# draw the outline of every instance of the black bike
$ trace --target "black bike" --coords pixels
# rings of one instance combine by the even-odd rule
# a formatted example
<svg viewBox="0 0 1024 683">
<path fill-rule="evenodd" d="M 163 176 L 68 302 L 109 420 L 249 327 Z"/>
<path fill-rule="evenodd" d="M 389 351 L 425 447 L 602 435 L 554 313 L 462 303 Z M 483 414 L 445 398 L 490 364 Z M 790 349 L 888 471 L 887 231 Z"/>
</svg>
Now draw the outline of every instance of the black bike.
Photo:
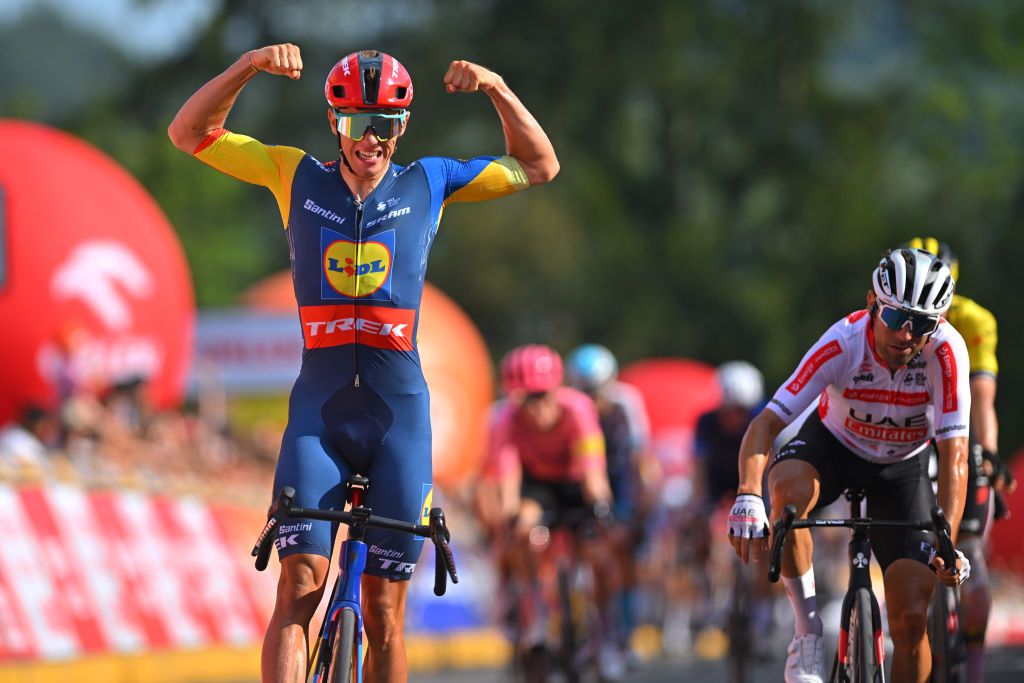
<svg viewBox="0 0 1024 683">
<path fill-rule="evenodd" d="M 941 508 L 937 505 L 931 509 L 931 521 L 905 521 L 875 520 L 861 516 L 861 504 L 864 498 L 864 490 L 848 489 L 844 494 L 850 505 L 850 519 L 808 519 L 796 520 L 796 508 L 791 505 L 785 507 L 781 518 L 775 523 L 769 569 L 769 581 L 776 582 L 780 576 L 782 550 L 786 535 L 790 529 L 821 527 L 847 527 L 853 530 L 849 545 L 850 577 L 847 592 L 842 602 L 840 637 L 830 677 L 831 681 L 843 683 L 884 683 L 884 647 L 881 617 L 878 603 L 873 593 L 869 568 L 871 549 L 868 532 L 871 527 L 895 527 L 918 530 L 933 531 L 937 537 L 939 555 L 948 567 L 955 567 L 955 552 L 949 534 L 949 525 Z"/>
</svg>

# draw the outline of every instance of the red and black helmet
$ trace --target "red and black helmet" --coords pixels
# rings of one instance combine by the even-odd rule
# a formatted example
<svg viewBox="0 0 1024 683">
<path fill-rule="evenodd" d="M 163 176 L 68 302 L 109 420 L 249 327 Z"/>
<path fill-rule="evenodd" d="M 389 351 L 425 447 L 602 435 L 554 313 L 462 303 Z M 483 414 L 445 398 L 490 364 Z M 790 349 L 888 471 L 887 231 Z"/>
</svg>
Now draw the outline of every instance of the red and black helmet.
<svg viewBox="0 0 1024 683">
<path fill-rule="evenodd" d="M 390 55 L 374 50 L 364 50 L 345 56 L 330 70 L 325 83 L 325 97 L 332 108 L 387 109 L 404 109 L 412 102 L 413 88 L 410 75 L 401 63 Z"/>
</svg>

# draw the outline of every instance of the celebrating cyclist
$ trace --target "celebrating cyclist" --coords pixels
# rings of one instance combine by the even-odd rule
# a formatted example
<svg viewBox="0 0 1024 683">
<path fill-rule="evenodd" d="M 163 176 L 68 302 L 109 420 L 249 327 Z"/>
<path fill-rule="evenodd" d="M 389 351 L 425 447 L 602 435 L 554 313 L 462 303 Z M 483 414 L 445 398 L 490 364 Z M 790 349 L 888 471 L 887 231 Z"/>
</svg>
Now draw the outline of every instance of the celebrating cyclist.
<svg viewBox="0 0 1024 683">
<path fill-rule="evenodd" d="M 329 72 L 324 87 L 328 128 L 338 143 L 338 160 L 323 163 L 295 147 L 271 146 L 224 128 L 238 94 L 260 72 L 299 80 L 304 66 L 298 46 L 282 43 L 250 51 L 196 91 L 177 113 L 168 130 L 174 145 L 213 167 L 246 182 L 265 186 L 274 194 L 286 232 L 304 345 L 303 362 L 290 399 L 289 420 L 282 441 L 274 488 L 294 487 L 298 506 L 339 508 L 344 505 L 344 481 L 355 470 L 372 480 L 365 504 L 383 516 L 418 522 L 431 487 L 431 444 L 428 397 L 415 341 L 427 256 L 444 207 L 454 202 L 492 199 L 551 180 L 560 166 L 544 131 L 497 73 L 467 61 L 452 61 L 442 80 L 447 93 L 484 92 L 494 105 L 505 136 L 506 154 L 463 160 L 429 156 L 401 167 L 393 160 L 398 140 L 407 130 L 414 86 L 405 67 L 392 56 L 371 49 L 346 55 Z M 282 567 L 276 605 L 263 645 L 263 681 L 301 681 L 305 677 L 308 624 L 323 593 L 336 531 L 330 523 L 307 520 L 283 526 L 277 542 Z M 368 681 L 403 681 L 408 677 L 403 632 L 406 590 L 423 541 L 406 534 L 372 530 L 365 537 L 370 550 L 363 587 L 363 606 L 368 647 L 365 669 Z"/>
<path fill-rule="evenodd" d="M 605 444 L 607 474 L 613 497 L 613 507 L 616 524 L 612 537 L 619 560 L 620 590 L 613 612 L 616 616 L 614 627 L 618 648 L 627 655 L 629 636 L 635 626 L 635 594 L 636 574 L 634 564 L 638 547 L 644 535 L 645 518 L 650 510 L 652 485 L 657 479 L 658 464 L 649 448 L 649 422 L 642 396 L 637 388 L 618 380 L 618 361 L 607 347 L 597 344 L 585 344 L 572 351 L 566 358 L 566 380 L 568 385 L 585 393 L 595 401 Z"/>
<path fill-rule="evenodd" d="M 938 258 L 924 250 L 898 249 L 886 253 L 872 274 L 872 286 L 867 295 L 867 307 L 838 321 L 808 350 L 800 364 L 747 429 L 740 450 L 738 495 L 729 520 L 730 541 L 745 562 L 766 548 L 768 523 L 760 493 L 762 476 L 773 438 L 816 397 L 821 396 L 818 412 L 810 415 L 796 436 L 773 456 L 768 477 L 773 515 L 794 504 L 799 519 L 837 499 L 846 487 L 865 489 L 868 516 L 896 520 L 928 520 L 935 497 L 927 473 L 927 456 L 934 443 L 938 453 L 938 503 L 946 513 L 955 543 L 964 506 L 967 481 L 969 393 L 967 349 L 961 336 L 942 316 L 951 302 L 954 284 L 949 268 Z M 925 627 L 928 604 L 935 585 L 929 562 L 945 584 L 954 585 L 967 578 L 971 566 L 958 551 L 957 567 L 946 568 L 931 550 L 934 543 L 928 534 L 873 527 L 869 538 L 883 572 L 890 633 L 894 644 L 892 680 L 924 682 L 932 668 Z M 787 683 L 821 682 L 824 668 L 822 624 L 816 605 L 811 539 L 808 530 L 798 530 L 787 540 L 781 564 L 784 586 L 796 616 L 796 634 L 789 647 L 785 673 Z"/>
<path fill-rule="evenodd" d="M 545 345 L 531 344 L 512 349 L 501 362 L 501 380 L 506 399 L 493 413 L 484 478 L 489 491 L 498 490 L 507 519 L 513 520 L 514 540 L 510 565 L 517 576 L 524 577 L 529 568 L 524 566 L 522 549 L 528 547 L 530 532 L 541 523 L 546 513 L 557 518 L 559 514 L 593 510 L 599 517 L 610 518 L 612 498 L 605 461 L 605 447 L 595 405 L 585 394 L 563 385 L 564 370 L 560 354 Z M 594 570 L 599 610 L 605 615 L 614 577 L 605 556 L 599 558 L 600 539 L 591 539 L 580 544 L 582 553 Z M 544 634 L 537 633 L 527 637 L 541 638 Z M 527 642 L 527 646 L 542 644 Z"/>
<path fill-rule="evenodd" d="M 968 681 L 978 683 L 984 680 L 984 644 L 991 604 L 991 594 L 985 553 L 990 532 L 995 498 L 991 491 L 1014 490 L 1016 483 L 1009 468 L 998 455 L 998 421 L 995 406 L 998 366 L 996 355 L 997 336 L 996 319 L 990 311 L 963 295 L 955 293 L 945 317 L 964 338 L 968 352 L 971 401 L 970 422 L 971 445 L 968 466 L 967 496 L 960 531 L 958 547 L 970 561 L 972 578 L 961 590 L 960 621 L 967 647 Z M 950 269 L 955 280 L 958 276 L 958 260 L 949 245 L 931 237 L 910 239 L 908 247 L 923 249 L 939 257 Z"/>
</svg>

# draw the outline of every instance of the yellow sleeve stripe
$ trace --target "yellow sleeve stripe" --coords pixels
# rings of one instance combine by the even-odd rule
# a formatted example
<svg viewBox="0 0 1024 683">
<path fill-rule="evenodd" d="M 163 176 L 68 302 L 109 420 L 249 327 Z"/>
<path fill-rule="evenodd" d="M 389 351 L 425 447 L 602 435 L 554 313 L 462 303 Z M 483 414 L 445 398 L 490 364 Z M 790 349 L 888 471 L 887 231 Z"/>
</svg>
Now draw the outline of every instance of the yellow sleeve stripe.
<svg viewBox="0 0 1024 683">
<path fill-rule="evenodd" d="M 575 443 L 573 450 L 576 456 L 582 459 L 603 458 L 605 453 L 605 443 L 602 433 L 596 433 L 583 436 Z"/>
<path fill-rule="evenodd" d="M 488 163 L 480 173 L 470 183 L 451 194 L 444 202 L 445 206 L 454 202 L 472 202 L 498 198 L 525 189 L 529 186 L 529 181 L 519 162 L 511 156 L 503 156 Z"/>
<path fill-rule="evenodd" d="M 287 227 L 290 204 L 292 180 L 298 165 L 305 153 L 296 148 L 279 146 L 268 146 L 253 138 L 240 134 L 225 131 L 214 139 L 197 150 L 194 156 L 215 169 L 245 182 L 265 186 L 275 195 L 283 225 Z"/>
</svg>

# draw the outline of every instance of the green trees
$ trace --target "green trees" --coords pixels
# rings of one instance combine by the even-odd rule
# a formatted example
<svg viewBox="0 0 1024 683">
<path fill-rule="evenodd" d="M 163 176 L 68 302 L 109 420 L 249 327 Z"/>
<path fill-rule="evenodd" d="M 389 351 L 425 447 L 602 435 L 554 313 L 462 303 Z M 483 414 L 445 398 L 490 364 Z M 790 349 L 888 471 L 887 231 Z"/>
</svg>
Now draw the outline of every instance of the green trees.
<svg viewBox="0 0 1024 683">
<path fill-rule="evenodd" d="M 357 2 L 274 3 L 253 1 L 225 3 L 176 57 L 116 64 L 122 79 L 69 108 L 55 107 L 40 82 L 1 71 L 0 112 L 47 120 L 86 137 L 128 166 L 158 199 L 179 231 L 192 264 L 200 304 L 227 305 L 254 279 L 287 266 L 287 250 L 272 197 L 196 164 L 170 147 L 163 132 L 175 110 L 193 90 L 246 48 L 284 39 L 302 46 L 307 73 L 299 82 L 259 77 L 246 89 L 229 123 L 268 142 L 301 146 L 324 160 L 336 155 L 324 113 L 320 80 L 340 54 L 371 46 L 395 53 L 409 68 L 417 85 L 412 123 L 398 150 L 400 162 L 435 153 L 463 156 L 502 153 L 501 131 L 486 97 L 444 95 L 440 79 L 451 58 L 476 60 L 500 72 L 550 133 L 560 156 L 563 171 L 553 184 L 491 204 L 455 206 L 446 211 L 428 275 L 476 319 L 496 356 L 518 342 L 541 339 L 565 349 L 581 341 L 602 341 L 628 359 L 675 354 L 716 362 L 741 356 L 762 365 L 771 384 L 784 379 L 802 352 L 831 322 L 863 303 L 870 270 L 881 251 L 917 234 L 936 234 L 961 255 L 962 291 L 995 311 L 1002 327 L 1000 411 L 1008 415 L 1019 406 L 1024 373 L 1016 342 L 1024 333 L 1020 214 L 1024 199 L 1021 117 L 1024 101 L 1023 12 L 1015 2 L 854 3 L 654 0 L 640 5 L 562 0 L 517 3 L 456 1 L 375 3 L 373 13 Z M 1007 420 L 1003 448 L 1020 443 L 1024 433 Z M 14 25 L 0 26 L 0 56 L 7 57 Z M 110 49 L 101 38 L 74 33 L 74 41 L 95 41 L 88 54 Z M 109 82 L 87 68 L 75 76 Z"/>
</svg>

